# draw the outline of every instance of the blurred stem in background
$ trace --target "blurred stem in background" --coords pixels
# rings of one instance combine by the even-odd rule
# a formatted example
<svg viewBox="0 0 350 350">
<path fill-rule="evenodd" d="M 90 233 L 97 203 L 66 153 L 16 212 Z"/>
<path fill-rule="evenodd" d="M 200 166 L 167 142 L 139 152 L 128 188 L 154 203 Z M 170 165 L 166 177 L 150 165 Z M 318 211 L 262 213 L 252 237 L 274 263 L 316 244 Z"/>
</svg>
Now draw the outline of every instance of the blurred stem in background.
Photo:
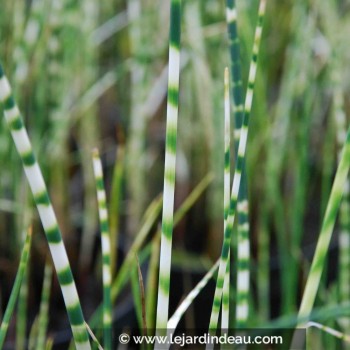
<svg viewBox="0 0 350 350">
<path fill-rule="evenodd" d="M 130 205 L 129 214 L 134 219 L 129 222 L 129 231 L 132 236 L 139 224 L 144 210 L 147 197 L 145 179 L 146 181 L 146 166 L 147 148 L 145 152 L 146 142 L 146 118 L 144 109 L 142 108 L 148 90 L 147 75 L 150 69 L 146 69 L 147 55 L 145 48 L 145 27 L 146 23 L 142 20 L 141 14 L 145 9 L 145 5 L 139 0 L 132 0 L 127 2 L 127 10 L 129 22 L 129 29 L 130 51 L 134 59 L 131 70 L 131 86 L 129 135 L 127 147 L 127 168 L 128 184 L 130 196 Z"/>
</svg>

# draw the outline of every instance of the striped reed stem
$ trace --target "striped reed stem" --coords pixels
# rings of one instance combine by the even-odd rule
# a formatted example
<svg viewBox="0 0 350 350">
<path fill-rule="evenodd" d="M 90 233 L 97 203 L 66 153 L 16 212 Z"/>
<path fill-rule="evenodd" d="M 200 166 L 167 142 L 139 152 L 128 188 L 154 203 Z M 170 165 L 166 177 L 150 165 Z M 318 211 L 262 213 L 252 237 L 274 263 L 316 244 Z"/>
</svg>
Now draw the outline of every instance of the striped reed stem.
<svg viewBox="0 0 350 350">
<path fill-rule="evenodd" d="M 225 127 L 224 136 L 225 141 L 224 154 L 224 231 L 226 226 L 230 203 L 230 136 L 230 104 L 229 81 L 229 77 L 230 77 L 228 68 L 226 68 L 224 75 L 224 104 L 225 116 L 224 123 Z M 222 308 L 221 327 L 224 330 L 229 328 L 229 309 L 230 279 L 230 252 L 229 252 L 224 281 L 223 292 Z"/>
<path fill-rule="evenodd" d="M 55 267 L 70 321 L 74 339 L 78 350 L 83 349 L 90 349 L 90 346 L 79 299 L 66 251 L 58 225 L 54 211 L 50 201 L 48 193 L 39 165 L 36 161 L 29 138 L 13 96 L 10 85 L 0 64 L 0 101 L 3 106 L 5 118 L 9 128 L 17 150 L 22 160 L 24 168 L 46 235 Z"/>
<path fill-rule="evenodd" d="M 300 318 L 307 318 L 311 313 L 325 263 L 331 237 L 342 197 L 350 166 L 350 127 L 347 133 L 346 142 L 345 142 L 334 181 L 323 221 L 314 256 L 309 274 L 304 291 L 298 316 Z"/>
<path fill-rule="evenodd" d="M 167 115 L 166 132 L 166 143 L 165 158 L 164 179 L 163 202 L 162 231 L 161 242 L 158 292 L 156 329 L 166 329 L 168 318 L 170 279 L 173 220 L 175 178 L 176 154 L 177 130 L 178 109 L 179 91 L 180 59 L 181 16 L 181 0 L 171 0 L 170 25 L 169 60 L 168 85 Z"/>
<path fill-rule="evenodd" d="M 250 268 L 249 264 L 250 260 L 250 246 L 249 233 L 248 210 L 248 199 L 243 199 L 238 201 L 237 209 L 239 221 L 238 226 L 238 230 L 237 273 L 237 281 L 236 304 L 236 327 L 243 328 L 246 326 L 249 314 L 249 302 Z"/>
<path fill-rule="evenodd" d="M 9 325 L 15 306 L 16 302 L 20 289 L 24 274 L 26 269 L 30 251 L 32 232 L 30 227 L 27 234 L 21 256 L 18 270 L 16 276 L 13 288 L 7 305 L 6 310 L 1 323 L 0 330 L 0 349 L 4 348 L 3 347 Z"/>
<path fill-rule="evenodd" d="M 241 189 L 239 190 L 237 210 L 238 218 L 237 263 L 237 282 L 236 305 L 236 325 L 239 327 L 245 327 L 247 320 L 249 311 L 249 305 L 248 299 L 249 289 L 249 268 L 250 252 L 249 229 L 248 207 L 247 184 L 247 178 L 244 164 L 242 167 L 242 180 Z M 235 0 L 227 0 L 226 19 L 228 28 L 230 43 L 231 68 L 232 76 L 232 93 L 234 101 L 235 128 L 234 132 L 235 148 L 235 158 L 237 158 L 239 142 L 244 114 L 242 77 L 241 76 L 240 47 L 237 25 L 237 12 Z M 241 311 L 246 309 L 248 310 L 246 314 Z"/>
<path fill-rule="evenodd" d="M 242 76 L 242 72 L 240 58 L 240 44 L 238 35 L 237 22 L 237 11 L 236 7 L 235 0 L 226 0 L 226 20 L 228 29 L 230 48 L 231 67 L 232 89 L 232 93 L 234 104 L 235 126 L 234 137 L 236 154 L 238 150 L 241 129 L 244 115 L 244 104 Z"/>
<path fill-rule="evenodd" d="M 108 223 L 108 215 L 106 201 L 106 195 L 103 180 L 103 174 L 102 165 L 98 149 L 96 148 L 92 151 L 93 167 L 96 185 L 98 204 L 101 235 L 102 246 L 103 274 L 103 317 L 104 339 L 104 349 L 109 350 L 112 348 L 111 326 L 112 328 L 112 316 L 111 312 L 112 308 L 111 293 L 111 276 L 110 253 L 111 249 L 110 244 L 110 237 Z"/>
<path fill-rule="evenodd" d="M 215 293 L 211 316 L 210 320 L 209 329 L 212 332 L 217 329 L 218 319 L 220 308 L 224 278 L 223 277 L 226 270 L 226 265 L 228 260 L 228 256 L 231 238 L 231 233 L 233 229 L 234 222 L 242 173 L 245 157 L 250 113 L 252 105 L 257 66 L 257 62 L 263 26 L 263 21 L 266 5 L 266 0 L 261 0 L 259 5 L 258 20 L 255 33 L 252 57 L 249 73 L 247 94 L 245 101 L 244 114 L 238 150 L 238 155 L 235 170 L 232 189 L 231 193 L 230 206 L 227 222 L 225 230 L 223 246 L 222 247 L 221 258 Z M 240 308 L 240 317 L 246 317 L 248 313 L 247 308 Z"/>
</svg>

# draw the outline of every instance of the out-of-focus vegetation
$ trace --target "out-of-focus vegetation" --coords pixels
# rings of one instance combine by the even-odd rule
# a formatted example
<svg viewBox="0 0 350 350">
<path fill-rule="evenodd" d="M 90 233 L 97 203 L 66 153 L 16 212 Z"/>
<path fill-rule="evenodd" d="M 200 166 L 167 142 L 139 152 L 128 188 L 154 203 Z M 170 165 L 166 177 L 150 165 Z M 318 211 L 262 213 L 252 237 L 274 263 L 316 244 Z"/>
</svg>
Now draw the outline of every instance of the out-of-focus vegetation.
<svg viewBox="0 0 350 350">
<path fill-rule="evenodd" d="M 170 0 L 57 1 L 53 0 L 2 0 L 0 14 L 0 59 L 11 84 L 50 193 L 73 271 L 86 321 L 94 331 L 102 320 L 99 306 L 102 301 L 102 263 L 97 201 L 91 151 L 95 147 L 99 148 L 102 160 L 107 198 L 111 244 L 113 326 L 119 329 L 143 326 L 142 304 L 145 304 L 147 327 L 155 328 L 161 214 L 164 167 Z M 248 327 L 294 327 L 325 213 L 341 152 L 346 139 L 349 117 L 350 2 L 346 0 L 294 0 L 276 1 L 268 0 L 267 5 L 251 114 L 246 159 L 251 253 Z M 224 232 L 224 92 L 223 73 L 230 60 L 225 1 L 182 0 L 181 54 L 175 207 L 169 316 L 219 257 Z M 45 342 L 65 349 L 71 338 L 68 320 L 56 276 L 49 287 L 51 261 L 44 233 L 21 164 L 6 124 L 2 119 L 0 126 L 0 309 L 3 313 L 9 300 L 24 242 L 23 234 L 31 224 L 33 229 L 29 260 L 19 295 L 18 304 L 8 330 L 5 347 L 18 349 L 43 347 Z M 311 318 L 344 333 L 350 334 L 350 227 L 349 186 L 347 182 L 326 260 L 320 263 L 324 269 Z M 237 0 L 237 22 L 240 44 L 243 88 L 246 92 L 259 0 Z M 215 283 L 215 274 L 188 309 L 180 324 L 189 328 L 208 328 Z M 230 327 L 235 327 L 236 255 L 236 230 L 234 230 L 231 251 Z M 310 333 L 312 349 L 346 347 L 342 341 L 314 330 Z M 141 296 L 136 254 L 139 260 L 145 289 L 145 301 Z M 231 151 L 231 180 L 235 169 L 234 155 Z M 234 106 L 232 102 L 231 125 L 234 125 Z M 51 311 L 45 314 L 45 299 Z M 42 292 L 45 274 L 47 284 Z"/>
</svg>

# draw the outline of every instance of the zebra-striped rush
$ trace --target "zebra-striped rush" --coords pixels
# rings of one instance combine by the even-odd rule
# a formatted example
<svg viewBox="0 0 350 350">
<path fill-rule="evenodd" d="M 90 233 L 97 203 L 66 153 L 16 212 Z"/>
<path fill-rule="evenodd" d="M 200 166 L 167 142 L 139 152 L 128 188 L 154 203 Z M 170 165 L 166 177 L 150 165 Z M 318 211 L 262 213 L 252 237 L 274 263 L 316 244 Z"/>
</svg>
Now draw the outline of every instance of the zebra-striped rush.
<svg viewBox="0 0 350 350">
<path fill-rule="evenodd" d="M 229 71 L 226 67 L 224 75 L 224 104 L 225 116 L 224 120 L 225 128 L 224 137 L 225 141 L 224 156 L 224 228 L 225 230 L 230 203 L 230 139 L 230 104 L 229 81 Z M 230 283 L 230 252 L 229 252 L 225 275 L 224 280 L 223 292 L 222 307 L 221 328 L 224 330 L 229 328 L 229 305 Z"/>
<path fill-rule="evenodd" d="M 167 111 L 166 134 L 165 166 L 164 171 L 163 210 L 162 221 L 162 227 L 159 274 L 156 329 L 166 329 L 168 318 L 170 279 L 173 220 L 175 179 L 176 154 L 177 132 L 178 107 L 179 93 L 180 59 L 181 16 L 181 0 L 171 0 L 169 58 L 168 85 Z"/>
<path fill-rule="evenodd" d="M 249 73 L 248 82 L 248 86 L 244 110 L 244 116 L 238 150 L 238 154 L 231 193 L 230 206 L 227 222 L 225 230 L 223 246 L 222 247 L 221 258 L 214 299 L 210 321 L 209 328 L 211 332 L 215 331 L 217 327 L 220 308 L 224 280 L 223 276 L 226 269 L 231 238 L 231 233 L 233 228 L 239 191 L 241 180 L 241 176 L 244 163 L 248 133 L 249 118 L 252 105 L 255 79 L 256 78 L 257 62 L 262 32 L 263 21 L 266 5 L 266 0 L 261 0 L 259 6 L 258 21 L 255 33 L 252 57 Z M 247 310 L 241 310 L 242 317 L 246 314 Z"/>
<path fill-rule="evenodd" d="M 98 149 L 93 149 L 93 167 L 96 185 L 99 213 L 102 246 L 103 274 L 103 316 L 104 338 L 104 347 L 106 350 L 110 350 L 112 346 L 111 343 L 111 336 L 112 316 L 111 312 L 112 308 L 111 295 L 111 274 L 110 253 L 111 249 L 110 244 L 110 237 L 108 223 L 108 217 L 106 201 L 106 195 L 103 180 L 103 173 L 101 159 L 100 160 Z"/>
<path fill-rule="evenodd" d="M 243 96 L 242 77 L 242 73 L 240 58 L 240 47 L 238 35 L 237 24 L 237 11 L 235 3 L 235 0 L 226 0 L 226 19 L 228 30 L 230 47 L 231 67 L 232 89 L 232 93 L 234 104 L 233 108 L 235 117 L 235 129 L 234 133 L 235 149 L 237 153 L 239 143 L 240 135 L 244 114 Z"/>
<path fill-rule="evenodd" d="M 54 212 L 42 174 L 33 152 L 31 144 L 18 107 L 14 99 L 10 85 L 0 64 L 0 101 L 3 106 L 5 118 L 9 128 L 17 150 L 22 160 L 25 172 L 44 228 L 55 267 L 70 321 L 74 339 L 77 349 L 90 349 L 90 345 L 86 328 L 78 295 L 66 251 Z"/>
<path fill-rule="evenodd" d="M 248 293 L 249 295 L 249 277 L 250 273 L 249 269 L 250 251 L 249 228 L 248 208 L 247 181 L 245 166 L 243 164 L 242 169 L 242 182 L 238 197 L 237 213 L 238 215 L 237 266 L 237 282 L 236 305 L 236 323 L 237 327 L 245 327 L 249 312 Z M 235 0 L 227 0 L 226 16 L 230 45 L 232 84 L 232 94 L 234 102 L 235 127 L 234 131 L 235 147 L 235 159 L 237 160 L 238 149 L 244 113 L 243 100 L 243 87 L 241 74 L 240 49 L 240 45 L 237 26 L 237 12 Z"/>
</svg>

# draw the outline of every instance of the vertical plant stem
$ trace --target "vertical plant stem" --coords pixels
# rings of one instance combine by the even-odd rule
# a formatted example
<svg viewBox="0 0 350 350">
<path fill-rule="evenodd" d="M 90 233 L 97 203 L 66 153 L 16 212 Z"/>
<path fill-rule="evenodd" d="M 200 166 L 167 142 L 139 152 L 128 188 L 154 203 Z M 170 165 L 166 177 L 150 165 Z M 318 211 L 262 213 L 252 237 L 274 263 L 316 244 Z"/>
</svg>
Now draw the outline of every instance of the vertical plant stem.
<svg viewBox="0 0 350 350">
<path fill-rule="evenodd" d="M 141 293 L 139 285 L 139 281 L 138 270 L 137 262 L 135 259 L 134 265 L 131 272 L 131 286 L 134 304 L 134 307 L 136 315 L 138 325 L 139 329 L 143 329 L 142 308 L 142 300 Z"/>
<path fill-rule="evenodd" d="M 25 269 L 18 298 L 17 312 L 16 333 L 16 350 L 24 350 L 26 345 L 27 331 L 27 318 L 28 296 L 28 288 L 29 290 L 28 281 L 30 269 L 29 267 L 30 263 L 30 255 L 29 257 Z M 29 223 L 27 221 L 25 217 L 24 223 L 25 223 L 23 227 L 27 227 Z M 22 239 L 25 240 L 25 237 Z"/>
<path fill-rule="evenodd" d="M 322 226 L 311 267 L 303 295 L 298 317 L 301 318 L 306 318 L 310 315 L 315 299 L 324 266 L 326 262 L 326 257 L 328 249 L 337 214 L 340 204 L 350 165 L 350 127 L 347 134 L 346 141 L 344 145 L 341 157 L 333 184 Z"/>
<path fill-rule="evenodd" d="M 257 66 L 257 62 L 262 32 L 262 27 L 266 4 L 266 0 L 260 0 L 258 19 L 254 40 L 253 51 L 248 80 L 248 88 L 245 102 L 244 115 L 239 144 L 237 161 L 235 166 L 235 170 L 230 201 L 230 206 L 224 237 L 222 248 L 220 264 L 217 280 L 209 328 L 210 332 L 215 332 L 217 328 L 219 314 L 221 303 L 223 285 L 230 244 L 236 211 L 237 204 L 243 166 L 244 165 L 247 141 L 250 113 L 252 105 Z M 246 317 L 248 313 L 248 309 L 240 309 L 240 317 Z"/>
<path fill-rule="evenodd" d="M 56 210 L 56 215 L 61 223 L 60 229 L 64 236 L 68 231 L 69 221 L 67 197 L 65 193 L 68 187 L 67 160 L 66 137 L 67 127 L 67 116 L 63 111 L 62 107 L 64 98 L 64 82 L 65 72 L 67 68 L 63 61 L 65 53 L 65 47 L 63 43 L 63 32 L 66 1 L 56 0 L 50 1 L 50 10 L 47 24 L 49 31 L 49 35 L 47 39 L 46 57 L 47 63 L 46 87 L 47 91 L 46 98 L 46 112 L 48 116 L 47 120 L 41 120 L 42 123 L 41 132 L 50 133 L 48 147 L 49 151 L 46 153 L 50 171 L 50 180 L 52 184 L 52 203 L 54 203 Z M 40 139 L 41 135 L 35 135 Z M 42 164 L 46 167 L 46 161 Z M 32 129 L 37 130 L 33 125 Z"/>
<path fill-rule="evenodd" d="M 236 7 L 235 0 L 226 0 L 226 19 L 228 30 L 230 45 L 231 68 L 232 88 L 232 93 L 234 104 L 235 125 L 234 138 L 236 154 L 237 157 L 237 154 L 241 130 L 244 114 L 242 78 L 242 73 L 240 57 L 240 46 L 238 34 L 237 23 L 237 11 Z"/>
<path fill-rule="evenodd" d="M 28 76 L 29 70 L 29 65 L 40 35 L 42 24 L 42 18 L 45 1 L 41 0 L 33 0 L 31 4 L 29 13 L 29 17 L 25 26 L 23 36 L 15 49 L 14 54 L 14 59 L 16 63 L 15 76 L 16 81 L 20 84 L 24 82 Z"/>
<path fill-rule="evenodd" d="M 136 254 L 137 265 L 138 277 L 140 293 L 141 304 L 142 318 L 142 323 L 143 335 L 147 335 L 147 327 L 146 310 L 145 295 L 145 291 L 144 286 L 142 273 L 138 257 Z"/>
<path fill-rule="evenodd" d="M 111 342 L 112 342 L 111 336 L 112 318 L 111 309 L 112 311 L 111 292 L 111 276 L 110 253 L 110 237 L 108 223 L 108 215 L 106 201 L 106 195 L 103 180 L 103 173 L 101 159 L 100 160 L 98 149 L 93 149 L 93 167 L 96 185 L 99 213 L 102 246 L 103 288 L 103 318 L 104 340 L 104 349 L 109 350 L 112 348 Z"/>
<path fill-rule="evenodd" d="M 157 288 L 157 281 L 159 265 L 160 241 L 160 235 L 156 235 L 153 239 L 152 243 L 152 247 L 150 260 L 146 286 L 146 308 L 147 324 L 150 329 L 154 329 L 155 325 L 156 311 L 156 306 L 157 294 L 156 296 Z"/>
<path fill-rule="evenodd" d="M 46 337 L 47 327 L 48 325 L 49 307 L 50 292 L 52 279 L 52 268 L 49 262 L 47 262 L 45 267 L 44 278 L 43 288 L 41 297 L 41 301 L 38 322 L 38 334 L 36 348 L 38 350 L 45 350 Z"/>
<path fill-rule="evenodd" d="M 133 218 L 130 222 L 129 232 L 135 232 L 139 224 L 142 217 L 142 213 L 145 208 L 146 199 L 145 170 L 145 162 L 144 155 L 146 124 L 146 118 L 142 104 L 145 98 L 145 94 L 148 90 L 146 84 L 147 70 L 142 60 L 137 58 L 142 55 L 143 45 L 144 28 L 141 24 L 141 19 L 142 7 L 145 7 L 140 0 L 131 0 L 127 2 L 127 11 L 130 24 L 129 28 L 130 44 L 131 54 L 136 58 L 131 70 L 131 95 L 130 118 L 130 129 L 127 148 L 128 155 L 127 160 L 128 183 L 130 195 L 130 214 Z"/>
<path fill-rule="evenodd" d="M 18 271 L 15 280 L 13 288 L 7 305 L 6 310 L 1 323 L 0 330 L 0 349 L 2 349 L 4 344 L 5 339 L 9 325 L 14 309 L 19 292 L 23 278 L 27 265 L 31 243 L 32 232 L 30 227 L 27 233 L 26 239 L 24 245 L 21 256 Z"/>
<path fill-rule="evenodd" d="M 268 242 L 272 242 L 270 237 L 264 237 L 265 233 L 269 236 L 274 223 L 279 253 L 280 264 L 283 271 L 288 271 L 290 265 L 295 262 L 291 260 L 290 251 L 287 243 L 288 233 L 285 211 L 280 185 L 283 177 L 284 161 L 287 156 L 289 133 L 293 125 L 292 118 L 295 98 L 305 93 L 305 76 L 310 73 L 306 67 L 310 66 L 309 49 L 314 31 L 313 16 L 307 17 L 307 7 L 305 1 L 293 1 L 291 27 L 296 29 L 293 40 L 286 49 L 286 67 L 281 81 L 280 94 L 276 107 L 276 117 L 271 127 L 270 140 L 268 147 L 268 153 L 265 178 L 266 182 L 266 197 L 263 206 L 263 216 L 262 223 L 264 228 L 259 237 L 259 245 L 264 246 L 269 250 Z M 290 273 L 281 273 L 282 306 L 283 312 L 291 312 L 291 302 L 297 294 L 297 285 L 291 284 Z M 267 319 L 270 305 L 268 286 L 261 275 L 259 286 L 260 294 L 264 299 L 260 298 L 263 308 L 263 318 Z M 259 251 L 258 269 L 263 275 L 267 274 L 269 258 L 269 252 Z"/>
<path fill-rule="evenodd" d="M 4 114 L 14 142 L 18 152 L 22 160 L 25 172 L 37 206 L 38 210 L 46 235 L 56 270 L 69 317 L 74 339 L 78 350 L 83 349 L 90 349 L 89 339 L 85 326 L 81 306 L 65 248 L 54 211 L 50 201 L 47 189 L 39 166 L 34 155 L 30 141 L 18 108 L 13 97 L 10 85 L 0 65 L 0 101 L 4 109 Z"/>
<path fill-rule="evenodd" d="M 224 77 L 224 99 L 225 121 L 225 127 L 224 136 L 225 140 L 224 155 L 224 229 L 226 226 L 230 203 L 230 139 L 230 104 L 229 81 L 229 71 L 226 67 Z M 221 324 L 221 328 L 224 330 L 229 328 L 229 312 L 230 276 L 230 252 L 229 252 L 225 275 L 223 291 L 222 312 Z"/>
<path fill-rule="evenodd" d="M 38 326 L 39 328 L 38 321 L 38 317 L 35 317 L 35 318 L 30 329 L 29 333 L 28 346 L 28 350 L 36 350 L 37 341 L 38 333 Z"/>
<path fill-rule="evenodd" d="M 242 328 L 246 326 L 249 314 L 249 297 L 250 275 L 250 246 L 249 233 L 248 210 L 248 202 L 247 197 L 243 196 L 239 198 L 237 209 L 239 221 L 238 225 L 237 264 L 237 281 L 236 304 L 236 326 Z M 247 193 L 247 190 L 239 192 Z M 244 170 L 241 175 L 245 174 Z M 244 185 L 242 188 L 246 188 Z"/>
<path fill-rule="evenodd" d="M 349 215 L 350 207 L 349 203 L 350 201 L 350 187 L 349 178 L 347 178 L 344 188 L 343 198 L 341 202 L 339 215 L 340 219 L 339 248 L 339 301 L 342 302 L 348 300 L 350 296 L 350 275 L 349 271 L 350 265 L 350 219 Z M 335 123 L 337 132 L 336 135 L 338 151 L 338 162 L 340 162 L 342 146 L 346 140 L 346 116 L 344 110 L 344 99 L 340 84 L 339 77 L 336 78 L 337 86 L 335 90 L 333 103 Z"/>
<path fill-rule="evenodd" d="M 118 247 L 119 228 L 120 216 L 120 203 L 122 196 L 122 186 L 124 171 L 124 145 L 120 144 L 116 153 L 116 161 L 113 172 L 112 187 L 111 191 L 109 211 L 110 213 L 110 217 L 109 224 L 110 222 L 111 245 L 111 270 L 112 278 L 115 274 L 118 262 L 118 253 L 117 255 Z"/>
<path fill-rule="evenodd" d="M 156 329 L 166 329 L 168 318 L 170 280 L 173 219 L 175 180 L 176 154 L 177 128 L 178 110 L 179 90 L 180 56 L 181 18 L 181 0 L 171 0 L 171 7 L 169 58 L 168 89 L 167 112 L 166 135 L 165 166 L 164 173 L 163 207 L 162 228 L 159 277 L 158 290 L 157 314 Z"/>
<path fill-rule="evenodd" d="M 247 179 L 245 165 L 243 165 L 242 172 L 242 184 L 239 192 L 237 209 L 238 219 L 237 260 L 237 282 L 236 305 L 236 325 L 239 327 L 244 327 L 249 316 L 241 315 L 241 310 L 249 307 L 248 299 L 249 293 L 249 269 L 250 251 L 249 230 L 248 207 L 247 184 Z M 230 43 L 231 66 L 232 80 L 232 93 L 234 102 L 235 128 L 234 134 L 235 148 L 235 158 L 237 161 L 237 155 L 241 130 L 244 114 L 243 100 L 242 73 L 240 58 L 240 45 L 237 26 L 237 12 L 235 0 L 227 0 L 226 19 L 228 28 Z"/>
</svg>

